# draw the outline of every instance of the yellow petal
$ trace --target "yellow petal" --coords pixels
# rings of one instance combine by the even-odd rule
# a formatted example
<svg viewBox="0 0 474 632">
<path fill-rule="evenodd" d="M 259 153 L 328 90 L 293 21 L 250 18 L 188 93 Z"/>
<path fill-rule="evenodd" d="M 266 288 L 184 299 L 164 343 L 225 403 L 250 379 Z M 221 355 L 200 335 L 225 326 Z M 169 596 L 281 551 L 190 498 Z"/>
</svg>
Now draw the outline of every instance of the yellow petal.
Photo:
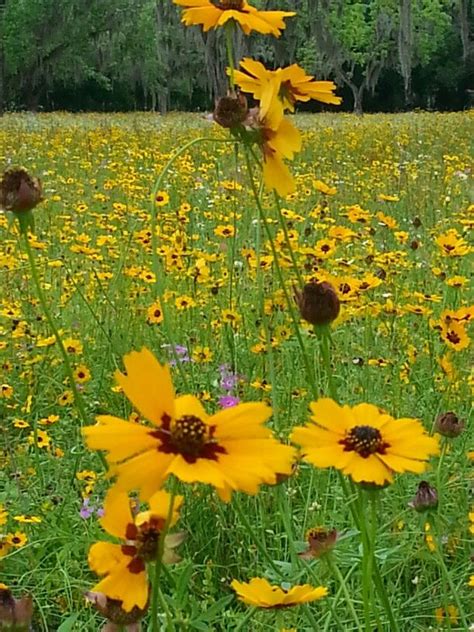
<svg viewBox="0 0 474 632">
<path fill-rule="evenodd" d="M 263 174 L 265 185 L 270 190 L 275 189 L 280 196 L 284 197 L 296 190 L 296 184 L 287 166 L 283 162 L 281 158 L 278 155 L 274 154 L 266 156 L 263 167 Z"/>
<path fill-rule="evenodd" d="M 97 592 L 101 592 L 111 599 L 116 599 L 122 601 L 122 607 L 124 611 L 129 612 L 136 606 L 141 609 L 144 609 L 148 599 L 148 585 L 147 576 L 145 571 L 138 573 L 131 573 L 125 564 L 115 569 L 94 587 L 92 591 Z"/>
<path fill-rule="evenodd" d="M 104 514 L 100 520 L 101 526 L 110 534 L 122 539 L 126 539 L 127 525 L 133 525 L 134 523 L 130 507 L 130 501 L 127 493 L 118 491 L 116 488 L 112 487 L 107 494 L 104 503 Z"/>
<path fill-rule="evenodd" d="M 169 368 L 160 364 L 151 352 L 144 347 L 140 352 L 132 352 L 124 357 L 124 364 L 127 372 L 126 376 L 118 371 L 114 374 L 119 384 L 128 398 L 142 415 L 157 425 L 161 424 L 163 414 L 174 417 L 174 393 Z"/>
<path fill-rule="evenodd" d="M 158 441 L 150 435 L 151 429 L 139 424 L 122 420 L 111 416 L 98 416 L 98 425 L 83 427 L 82 432 L 85 437 L 87 446 L 93 450 L 104 450 L 108 452 L 108 461 L 112 463 L 121 461 L 149 449 L 154 449 L 158 446 Z"/>
<path fill-rule="evenodd" d="M 109 573 L 118 566 L 130 561 L 130 557 L 124 555 L 121 550 L 121 545 L 108 542 L 97 542 L 90 547 L 88 555 L 88 562 L 91 569 L 99 575 L 103 575 Z"/>
</svg>

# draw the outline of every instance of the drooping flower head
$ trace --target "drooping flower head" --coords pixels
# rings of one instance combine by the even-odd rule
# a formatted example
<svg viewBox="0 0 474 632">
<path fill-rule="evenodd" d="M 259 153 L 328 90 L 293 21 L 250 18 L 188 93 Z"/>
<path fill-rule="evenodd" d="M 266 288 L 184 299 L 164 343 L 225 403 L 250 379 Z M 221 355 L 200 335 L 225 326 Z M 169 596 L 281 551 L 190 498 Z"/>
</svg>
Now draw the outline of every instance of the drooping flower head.
<svg viewBox="0 0 474 632">
<path fill-rule="evenodd" d="M 204 31 L 223 26 L 231 20 L 239 24 L 245 34 L 249 35 L 253 30 L 263 34 L 269 34 L 279 37 L 285 27 L 284 18 L 294 16 L 295 12 L 279 11 L 267 11 L 259 10 L 243 0 L 173 0 L 174 3 L 184 8 L 182 19 L 185 26 L 202 25 Z"/>
<path fill-rule="evenodd" d="M 315 588 L 307 584 L 303 585 L 295 586 L 290 589 L 285 589 L 278 586 L 272 586 L 265 578 L 252 578 L 248 583 L 240 582 L 236 580 L 232 581 L 231 586 L 236 592 L 240 600 L 249 605 L 262 608 L 282 608 L 294 606 L 318 600 L 326 596 L 328 592 L 327 588 L 321 586 Z"/>
<path fill-rule="evenodd" d="M 320 468 L 335 467 L 351 477 L 357 483 L 372 483 L 381 486 L 392 482 L 394 473 L 411 472 L 420 473 L 425 471 L 428 458 L 439 451 L 437 438 L 428 436 L 420 422 L 415 419 L 405 418 L 397 420 L 373 405 L 364 403 L 352 407 L 339 405 L 331 399 L 325 398 L 311 404 L 312 417 L 307 426 L 295 428 L 290 439 L 301 446 L 305 460 Z"/>
<path fill-rule="evenodd" d="M 148 599 L 148 581 L 145 564 L 157 560 L 160 535 L 166 525 L 170 508 L 171 497 L 166 491 L 158 491 L 149 500 L 149 510 L 133 516 L 128 495 L 113 488 L 107 495 L 104 507 L 104 514 L 100 522 L 103 528 L 110 534 L 124 541 L 123 545 L 109 542 L 100 542 L 93 544 L 89 551 L 88 561 L 91 569 L 99 575 L 106 576 L 91 591 L 101 593 L 112 599 L 122 601 L 121 608 L 128 613 L 134 608 L 145 609 Z M 173 509 L 169 526 L 171 526 L 178 520 L 182 496 L 174 499 Z M 174 538 L 166 535 L 163 562 L 167 563 L 166 538 Z"/>
<path fill-rule="evenodd" d="M 275 109 L 277 117 L 282 117 L 285 110 L 293 112 L 297 101 L 306 102 L 312 99 L 328 104 L 339 105 L 342 99 L 334 94 L 336 87 L 332 81 L 315 81 L 313 76 L 307 75 L 303 69 L 297 64 L 274 70 L 269 70 L 261 63 L 250 58 L 245 58 L 239 63 L 242 70 L 234 71 L 234 80 L 243 92 L 251 93 L 260 103 L 261 113 L 264 117 L 271 108 Z"/>
<path fill-rule="evenodd" d="M 116 372 L 116 379 L 126 395 L 144 417 L 150 421 L 151 425 L 130 422 L 107 415 L 98 417 L 98 424 L 83 429 L 89 449 L 106 451 L 111 475 L 116 476 L 116 489 L 124 491 L 137 489 L 145 501 L 172 475 L 186 483 L 202 482 L 214 486 L 223 500 L 229 500 L 232 490 L 240 490 L 250 494 L 256 494 L 261 483 L 275 484 L 278 474 L 291 474 L 294 449 L 279 443 L 264 424 L 271 414 L 271 409 L 262 403 L 243 403 L 220 411 L 213 415 L 208 415 L 196 397 L 187 395 L 175 398 L 169 369 L 159 363 L 150 351 L 145 349 L 125 355 L 124 362 L 127 374 Z"/>
<path fill-rule="evenodd" d="M 275 111 L 270 111 L 264 116 L 258 107 L 250 111 L 250 116 L 247 122 L 249 127 L 257 132 L 256 140 L 263 154 L 263 175 L 265 186 L 271 190 L 275 190 L 281 196 L 285 196 L 294 191 L 296 187 L 294 179 L 283 159 L 292 160 L 297 152 L 301 150 L 302 141 L 300 133 L 289 120 L 275 115 Z"/>
</svg>

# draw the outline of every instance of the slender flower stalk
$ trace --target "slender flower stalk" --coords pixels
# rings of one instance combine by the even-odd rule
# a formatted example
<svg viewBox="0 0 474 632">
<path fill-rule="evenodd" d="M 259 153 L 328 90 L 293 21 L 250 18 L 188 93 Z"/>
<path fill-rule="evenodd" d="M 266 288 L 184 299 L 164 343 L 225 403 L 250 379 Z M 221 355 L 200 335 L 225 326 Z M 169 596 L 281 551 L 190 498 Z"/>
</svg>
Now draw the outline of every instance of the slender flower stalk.
<svg viewBox="0 0 474 632">
<path fill-rule="evenodd" d="M 269 241 L 280 286 L 283 292 L 298 343 L 300 347 L 308 379 L 313 393 L 317 396 L 317 388 L 314 374 L 301 333 L 295 308 L 284 279 L 283 273 L 279 261 L 278 252 L 275 245 L 274 240 L 267 222 L 265 213 L 254 181 L 252 165 L 248 148 L 246 146 L 246 158 L 247 170 L 252 191 L 259 214 L 259 218 L 264 227 L 267 237 Z"/>
<path fill-rule="evenodd" d="M 151 607 L 151 618 L 152 632 L 159 632 L 160 628 L 158 620 L 158 604 L 160 593 L 160 578 L 163 565 L 163 557 L 165 546 L 166 536 L 171 525 L 172 521 L 176 497 L 178 479 L 173 476 L 170 486 L 170 496 L 168 512 L 164 526 L 160 532 L 158 544 L 158 551 L 156 560 L 154 564 L 154 568 L 152 584 Z"/>
</svg>

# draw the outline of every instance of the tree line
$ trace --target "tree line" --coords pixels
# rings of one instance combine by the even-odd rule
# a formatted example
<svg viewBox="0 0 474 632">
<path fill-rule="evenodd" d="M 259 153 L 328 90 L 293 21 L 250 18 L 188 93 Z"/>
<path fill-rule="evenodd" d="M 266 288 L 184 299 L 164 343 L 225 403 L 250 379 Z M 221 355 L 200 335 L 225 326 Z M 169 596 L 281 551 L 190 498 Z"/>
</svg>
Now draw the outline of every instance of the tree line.
<svg viewBox="0 0 474 632">
<path fill-rule="evenodd" d="M 225 92 L 224 41 L 220 30 L 203 33 L 199 27 L 184 28 L 180 21 L 180 9 L 168 0 L 0 0 L 0 110 L 97 110 L 101 111 L 154 110 L 205 110 L 210 108 L 215 98 Z M 473 41 L 474 3 L 470 0 L 253 0 L 252 5 L 267 9 L 295 10 L 299 17 L 287 20 L 287 27 L 280 39 L 235 35 L 236 56 L 250 55 L 273 68 L 297 62 L 318 79 L 332 79 L 337 83 L 344 109 L 358 111 L 397 111 L 414 108 L 459 109 L 473 105 L 474 45 Z"/>
</svg>

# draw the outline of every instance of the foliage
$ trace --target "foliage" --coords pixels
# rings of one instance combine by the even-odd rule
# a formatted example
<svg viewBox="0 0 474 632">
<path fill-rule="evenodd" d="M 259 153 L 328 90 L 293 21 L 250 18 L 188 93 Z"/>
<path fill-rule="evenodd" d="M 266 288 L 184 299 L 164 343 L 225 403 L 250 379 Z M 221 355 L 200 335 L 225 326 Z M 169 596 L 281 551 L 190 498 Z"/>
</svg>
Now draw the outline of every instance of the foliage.
<svg viewBox="0 0 474 632">
<path fill-rule="evenodd" d="M 202 34 L 199 29 L 181 29 L 180 10 L 169 0 L 66 0 L 4 0 L 0 5 L 1 31 L 4 51 L 3 78 L 0 100 L 7 109 L 95 109 L 116 110 L 141 109 L 204 109 L 210 107 L 215 97 L 222 92 L 224 69 L 220 63 L 221 35 L 214 32 Z M 398 108 L 403 102 L 402 76 L 414 79 L 404 103 L 425 107 L 456 108 L 466 104 L 472 56 L 472 29 L 474 10 L 461 0 L 413 0 L 410 4 L 410 32 L 400 37 L 400 16 L 403 0 L 274 0 L 265 6 L 297 10 L 298 20 L 289 21 L 284 38 L 275 41 L 252 37 L 236 42 L 239 53 L 252 55 L 274 65 L 283 65 L 299 61 L 311 73 L 336 80 L 345 97 L 345 107 L 360 109 L 368 90 L 374 94 L 369 100 L 371 109 Z M 387 82 L 391 82 L 391 96 L 386 100 Z"/>
</svg>

